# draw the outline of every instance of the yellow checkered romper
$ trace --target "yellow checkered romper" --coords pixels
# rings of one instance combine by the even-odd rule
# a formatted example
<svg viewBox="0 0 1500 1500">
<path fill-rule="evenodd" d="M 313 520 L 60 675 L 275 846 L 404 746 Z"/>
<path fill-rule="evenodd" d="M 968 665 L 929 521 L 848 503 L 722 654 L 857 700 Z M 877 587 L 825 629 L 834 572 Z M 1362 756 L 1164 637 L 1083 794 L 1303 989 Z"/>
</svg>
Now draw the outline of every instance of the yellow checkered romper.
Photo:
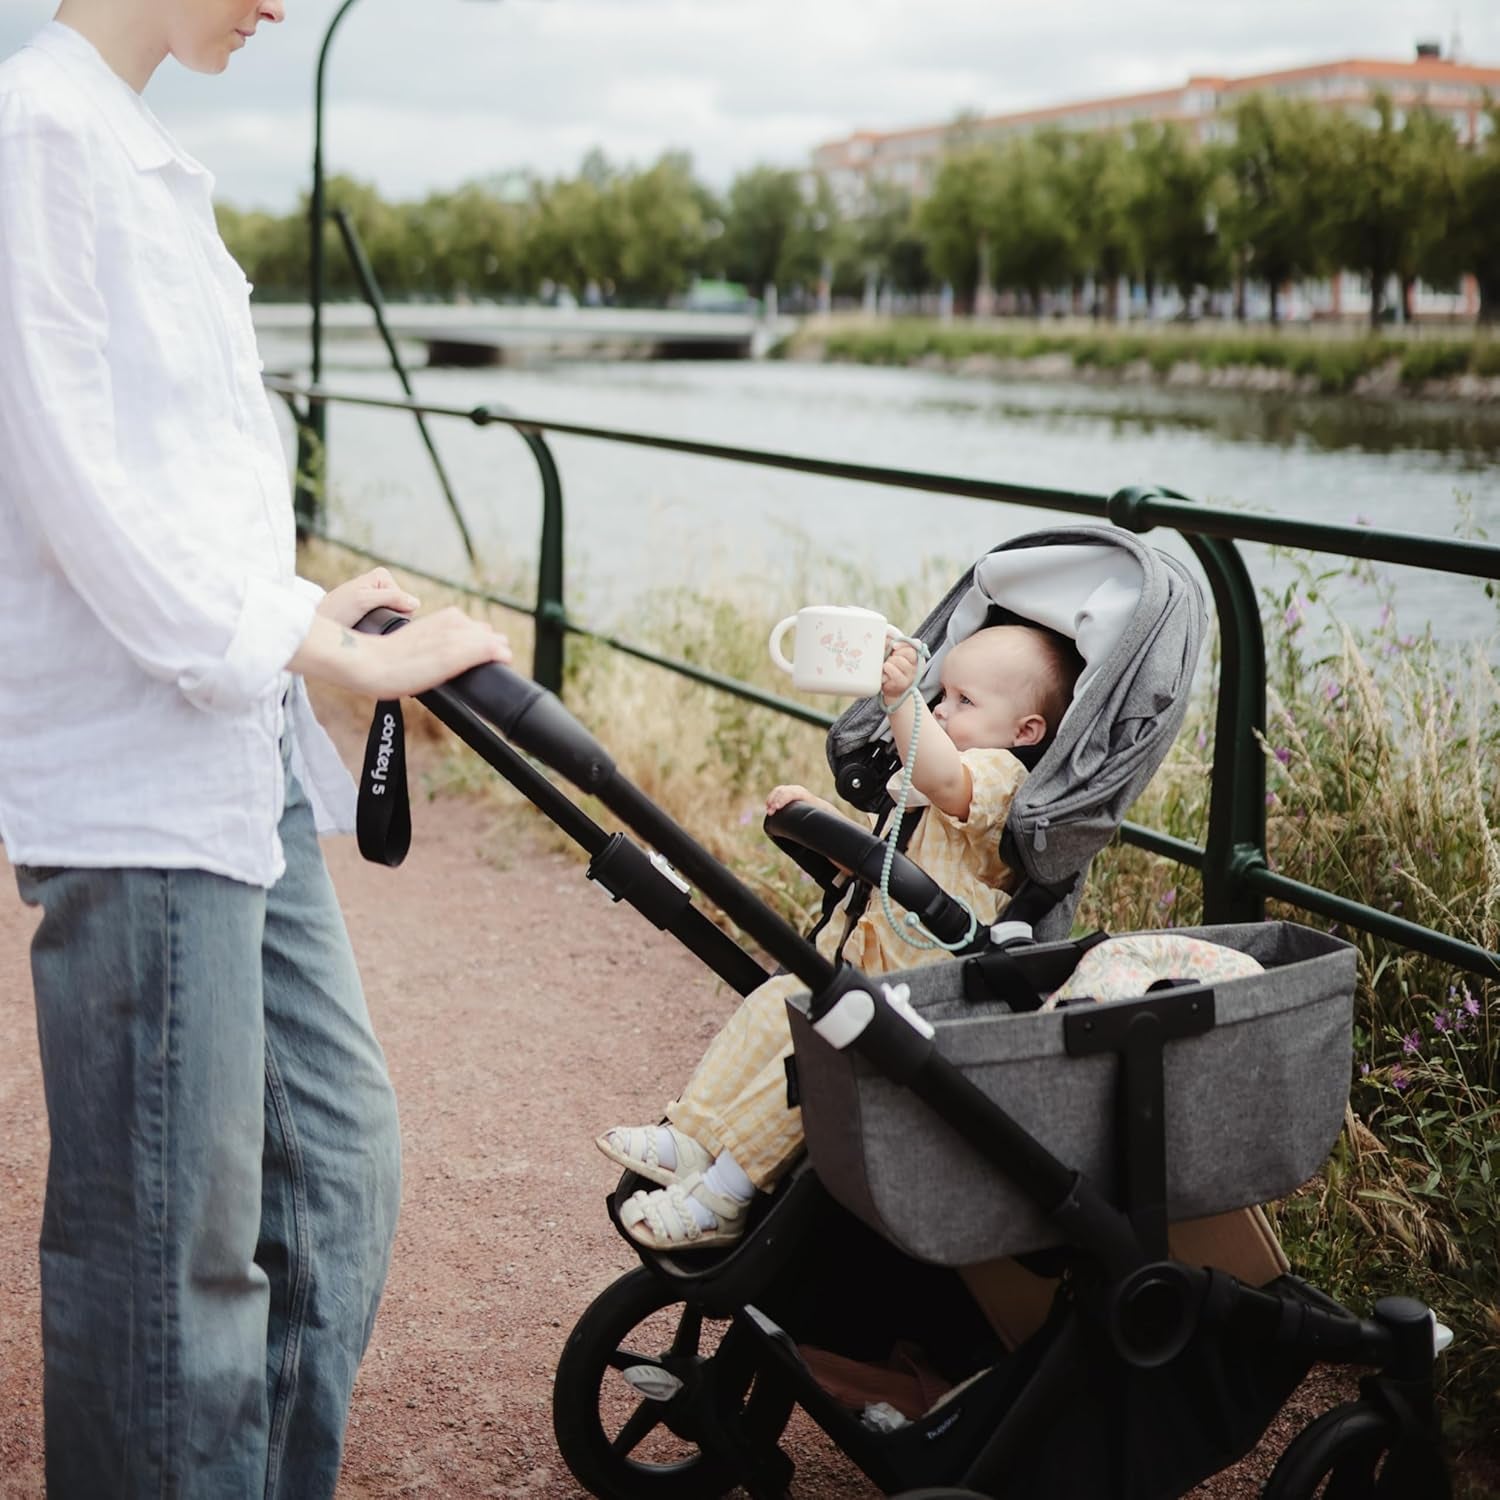
<svg viewBox="0 0 1500 1500">
<path fill-rule="evenodd" d="M 680 1098 L 666 1108 L 669 1121 L 715 1156 L 727 1150 L 758 1189 L 769 1190 L 795 1157 L 803 1142 L 800 1108 L 787 1107 L 785 1061 L 792 1048 L 784 1001 L 806 987 L 792 975 L 771 978 L 747 996 L 711 1044 Z M 998 840 L 1012 802 L 1027 772 L 1007 749 L 964 750 L 960 758 L 972 777 L 973 790 L 968 818 L 961 822 L 929 806 L 906 853 L 950 894 L 963 901 L 984 926 L 996 920 L 1017 880 L 998 855 Z M 913 967 L 947 957 L 943 950 L 911 947 L 889 925 L 876 892 L 845 945 L 845 957 L 870 976 Z M 842 926 L 835 919 L 816 940 L 819 951 L 833 960 Z"/>
</svg>

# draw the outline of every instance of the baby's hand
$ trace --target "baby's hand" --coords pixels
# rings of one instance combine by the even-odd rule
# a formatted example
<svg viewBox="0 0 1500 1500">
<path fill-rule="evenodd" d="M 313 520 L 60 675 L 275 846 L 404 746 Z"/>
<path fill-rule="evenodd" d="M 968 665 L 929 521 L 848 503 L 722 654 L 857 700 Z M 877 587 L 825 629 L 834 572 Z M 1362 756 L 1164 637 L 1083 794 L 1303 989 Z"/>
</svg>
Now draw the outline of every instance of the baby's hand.
<svg viewBox="0 0 1500 1500">
<path fill-rule="evenodd" d="M 791 803 L 801 802 L 836 816 L 843 816 L 831 802 L 815 795 L 800 785 L 785 785 L 774 788 L 766 800 L 767 815 L 773 814 Z"/>
<path fill-rule="evenodd" d="M 911 687 L 917 676 L 919 662 L 915 648 L 903 642 L 895 645 L 883 664 L 881 688 L 882 698 L 887 705 L 894 703 Z"/>
<path fill-rule="evenodd" d="M 801 785 L 777 785 L 768 795 L 766 801 L 767 816 L 773 814 L 794 802 L 803 801 L 816 803 L 820 800 Z"/>
</svg>

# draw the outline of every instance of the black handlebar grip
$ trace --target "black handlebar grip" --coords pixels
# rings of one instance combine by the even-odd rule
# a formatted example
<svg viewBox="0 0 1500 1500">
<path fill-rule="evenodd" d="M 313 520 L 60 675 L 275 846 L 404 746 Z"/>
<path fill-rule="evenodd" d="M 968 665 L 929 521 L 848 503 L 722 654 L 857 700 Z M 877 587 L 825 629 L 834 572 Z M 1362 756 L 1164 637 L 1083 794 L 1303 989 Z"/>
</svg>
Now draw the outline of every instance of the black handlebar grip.
<svg viewBox="0 0 1500 1500">
<path fill-rule="evenodd" d="M 420 702 L 432 698 L 456 704 L 491 723 L 503 735 L 584 790 L 595 791 L 615 774 L 613 759 L 552 693 L 504 665 L 486 662 L 418 696 Z M 363 617 L 354 628 L 366 633 L 383 635 L 410 623 L 406 616 L 382 606 Z"/>
<path fill-rule="evenodd" d="M 885 857 L 885 842 L 848 819 L 803 802 L 794 802 L 767 816 L 763 825 L 768 835 L 807 847 L 852 871 L 860 879 L 878 888 Z M 889 885 L 891 897 L 904 909 L 915 914 L 932 935 L 947 943 L 962 942 L 970 932 L 970 913 L 912 860 L 899 852 L 893 857 Z"/>
</svg>

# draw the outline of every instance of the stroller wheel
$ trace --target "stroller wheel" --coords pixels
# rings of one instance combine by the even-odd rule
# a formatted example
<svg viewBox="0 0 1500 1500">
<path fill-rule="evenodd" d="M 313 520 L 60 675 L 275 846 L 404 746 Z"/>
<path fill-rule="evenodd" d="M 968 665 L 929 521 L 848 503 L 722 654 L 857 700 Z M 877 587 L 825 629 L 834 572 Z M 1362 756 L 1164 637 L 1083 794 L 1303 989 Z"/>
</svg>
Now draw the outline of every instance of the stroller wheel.
<svg viewBox="0 0 1500 1500">
<path fill-rule="evenodd" d="M 1451 1490 L 1444 1460 L 1434 1446 L 1418 1439 L 1399 1440 L 1387 1415 L 1363 1399 L 1334 1408 L 1305 1428 L 1284 1451 L 1263 1491 L 1261 1500 L 1400 1500 L 1420 1496 L 1424 1500 L 1448 1500 Z"/>
<path fill-rule="evenodd" d="M 745 1335 L 726 1320 L 713 1320 L 642 1266 L 621 1277 L 594 1300 L 574 1328 L 560 1358 L 554 1383 L 554 1430 L 560 1453 L 580 1485 L 605 1500 L 711 1500 L 733 1488 L 743 1477 L 728 1444 L 705 1435 L 705 1429 L 737 1425 L 739 1438 L 757 1447 L 774 1447 L 794 1406 L 790 1392 L 757 1367 Z"/>
<path fill-rule="evenodd" d="M 893 1500 L 989 1500 L 980 1492 L 961 1488 L 945 1487 L 927 1487 L 902 1493 Z"/>
</svg>

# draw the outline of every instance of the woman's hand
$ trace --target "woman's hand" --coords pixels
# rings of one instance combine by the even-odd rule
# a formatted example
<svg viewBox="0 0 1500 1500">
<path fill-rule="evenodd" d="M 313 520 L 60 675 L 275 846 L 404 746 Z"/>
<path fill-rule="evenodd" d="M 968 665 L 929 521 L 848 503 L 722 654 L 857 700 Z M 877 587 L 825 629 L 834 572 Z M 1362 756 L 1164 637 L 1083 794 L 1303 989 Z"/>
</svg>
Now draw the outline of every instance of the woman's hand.
<svg viewBox="0 0 1500 1500">
<path fill-rule="evenodd" d="M 325 614 L 317 615 L 305 641 L 286 666 L 291 670 L 381 700 L 415 695 L 446 682 L 474 666 L 494 662 L 508 664 L 513 657 L 507 637 L 451 606 L 380 636 L 364 634 L 338 624 Z"/>
<path fill-rule="evenodd" d="M 383 606 L 409 616 L 419 605 L 419 599 L 402 588 L 386 567 L 379 567 L 349 580 L 328 591 L 316 607 L 316 612 L 339 625 L 352 627 L 370 611 Z"/>
</svg>

